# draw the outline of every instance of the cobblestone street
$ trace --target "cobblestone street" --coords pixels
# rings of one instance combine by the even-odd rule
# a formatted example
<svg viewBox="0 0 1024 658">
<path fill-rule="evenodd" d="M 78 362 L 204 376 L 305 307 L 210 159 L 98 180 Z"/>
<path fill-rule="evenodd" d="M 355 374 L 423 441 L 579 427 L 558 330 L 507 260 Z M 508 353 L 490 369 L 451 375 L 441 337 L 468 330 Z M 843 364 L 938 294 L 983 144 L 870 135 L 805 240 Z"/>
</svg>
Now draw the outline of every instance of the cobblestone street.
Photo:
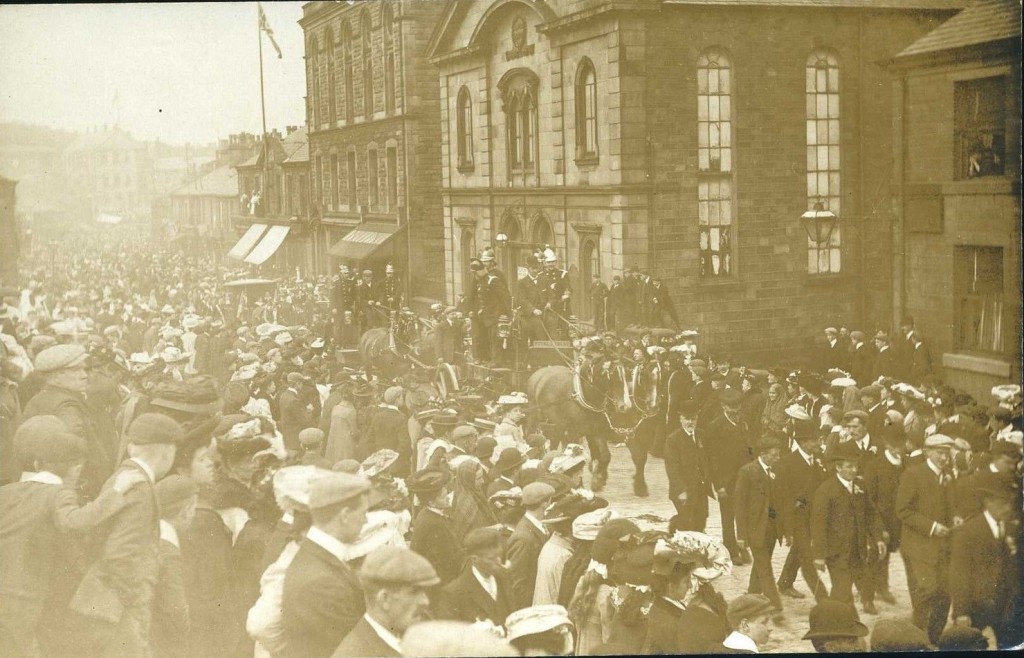
<svg viewBox="0 0 1024 658">
<path fill-rule="evenodd" d="M 653 515 L 664 520 L 663 527 L 675 511 L 667 496 L 668 485 L 662 460 L 650 456 L 645 472 L 650 494 L 646 499 L 633 495 L 632 484 L 633 467 L 626 446 L 613 447 L 608 484 L 601 494 L 609 500 L 611 506 L 627 516 Z M 769 642 L 761 652 L 813 652 L 810 642 L 801 639 L 808 629 L 808 615 L 814 603 L 806 584 L 799 576 L 795 587 L 808 596 L 801 600 L 783 597 L 785 609 L 785 623 L 775 625 Z M 858 607 L 862 620 L 870 629 L 879 618 L 910 618 L 911 606 L 903 563 L 898 553 L 890 560 L 890 588 L 897 601 L 896 606 L 875 601 L 880 615 L 867 615 Z M 746 592 L 751 566 L 735 566 L 732 573 L 716 582 L 717 589 L 729 600 Z M 710 504 L 707 533 L 721 537 L 721 524 L 717 502 L 712 500 Z M 777 579 L 788 552 L 788 547 L 778 546 L 773 556 L 774 572 Z"/>
</svg>

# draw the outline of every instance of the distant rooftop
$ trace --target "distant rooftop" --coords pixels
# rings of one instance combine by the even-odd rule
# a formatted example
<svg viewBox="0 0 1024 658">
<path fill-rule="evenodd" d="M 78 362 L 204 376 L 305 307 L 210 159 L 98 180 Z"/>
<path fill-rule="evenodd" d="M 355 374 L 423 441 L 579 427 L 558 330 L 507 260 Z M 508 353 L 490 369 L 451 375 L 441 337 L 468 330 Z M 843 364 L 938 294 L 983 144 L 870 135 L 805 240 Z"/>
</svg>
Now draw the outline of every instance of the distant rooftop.
<svg viewBox="0 0 1024 658">
<path fill-rule="evenodd" d="M 126 132 L 117 128 L 80 134 L 65 150 L 70 151 L 119 150 L 146 149 L 145 143 L 134 139 Z"/>
<path fill-rule="evenodd" d="M 174 190 L 170 196 L 210 196 L 233 197 L 238 194 L 237 172 L 233 166 L 225 165 L 214 170 L 208 174 L 181 187 Z"/>
<path fill-rule="evenodd" d="M 909 46 L 897 55 L 895 59 L 945 51 L 1010 39 L 1020 40 L 1022 12 L 1019 0 L 981 0 L 976 4 L 967 8 Z"/>
</svg>

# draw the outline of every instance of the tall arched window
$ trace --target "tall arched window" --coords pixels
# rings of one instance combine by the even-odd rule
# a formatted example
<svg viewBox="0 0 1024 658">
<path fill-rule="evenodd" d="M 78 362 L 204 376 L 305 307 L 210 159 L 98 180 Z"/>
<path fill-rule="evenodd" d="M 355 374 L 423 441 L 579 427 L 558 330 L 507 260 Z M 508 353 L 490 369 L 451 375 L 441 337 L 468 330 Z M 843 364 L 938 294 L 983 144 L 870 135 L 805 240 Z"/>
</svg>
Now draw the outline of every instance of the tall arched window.
<svg viewBox="0 0 1024 658">
<path fill-rule="evenodd" d="M 807 210 L 815 209 L 816 204 L 841 218 L 840 205 L 840 72 L 837 57 L 826 51 L 818 51 L 811 54 L 807 61 L 806 72 L 806 107 L 807 167 Z M 808 273 L 835 273 L 841 270 L 841 228 L 836 224 L 827 243 L 819 244 L 808 238 Z"/>
<path fill-rule="evenodd" d="M 325 34 L 325 49 L 327 73 L 327 115 L 330 125 L 334 126 L 337 119 L 336 110 L 336 96 L 337 92 L 336 83 L 335 54 L 336 45 L 334 41 L 332 31 L 328 29 Z"/>
<path fill-rule="evenodd" d="M 372 118 L 374 109 L 373 84 L 372 44 L 371 21 L 369 12 L 364 11 L 360 25 L 362 47 L 361 52 L 363 67 L 363 78 L 364 116 L 368 119 Z"/>
<path fill-rule="evenodd" d="M 719 50 L 709 50 L 699 56 L 697 65 L 698 137 L 698 186 L 699 270 L 700 276 L 710 278 L 728 276 L 733 273 L 734 173 L 732 159 L 731 65 L 727 55 Z"/>
<path fill-rule="evenodd" d="M 554 233 L 550 222 L 545 215 L 539 214 L 534 220 L 534 225 L 532 231 L 532 243 L 541 249 L 546 245 L 553 245 L 554 241 Z"/>
<path fill-rule="evenodd" d="M 315 37 L 311 37 L 307 46 L 307 56 L 309 63 L 309 71 L 308 75 L 309 85 L 309 96 L 308 100 L 309 108 L 309 116 L 310 126 L 312 130 L 317 130 L 319 126 L 320 113 L 319 100 L 320 96 L 319 91 L 319 62 L 318 43 Z"/>
<path fill-rule="evenodd" d="M 576 159 L 595 159 L 598 155 L 597 93 L 596 80 L 596 74 L 593 64 L 588 58 L 584 58 L 578 67 L 575 86 L 576 147 Z"/>
<path fill-rule="evenodd" d="M 532 170 L 535 162 L 537 127 L 537 93 L 539 82 L 538 77 L 529 70 L 519 69 L 506 74 L 498 84 L 501 95 L 506 124 L 508 160 L 511 172 Z"/>
<path fill-rule="evenodd" d="M 342 24 L 340 33 L 341 37 L 341 48 L 343 60 L 344 89 L 345 109 L 345 120 L 350 123 L 353 121 L 354 111 L 353 72 L 354 50 L 354 45 L 349 27 L 347 22 Z"/>
<path fill-rule="evenodd" d="M 471 170 L 474 164 L 473 153 L 473 125 L 471 96 L 467 87 L 463 86 L 459 91 L 457 96 L 456 111 L 457 157 L 457 168 L 461 170 Z"/>
<path fill-rule="evenodd" d="M 395 54 L 393 14 L 391 6 L 385 4 L 382 11 L 382 24 L 384 51 L 384 77 L 385 109 L 388 114 L 393 114 L 395 110 Z"/>
</svg>

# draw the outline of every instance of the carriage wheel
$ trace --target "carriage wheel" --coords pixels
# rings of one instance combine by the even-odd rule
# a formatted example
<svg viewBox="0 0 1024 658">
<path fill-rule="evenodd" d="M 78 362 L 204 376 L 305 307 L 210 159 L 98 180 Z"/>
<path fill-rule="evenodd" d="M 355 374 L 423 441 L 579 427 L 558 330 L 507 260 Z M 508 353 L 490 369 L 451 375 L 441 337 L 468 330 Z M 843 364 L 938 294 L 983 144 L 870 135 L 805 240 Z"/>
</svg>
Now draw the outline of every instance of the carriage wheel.
<svg viewBox="0 0 1024 658">
<path fill-rule="evenodd" d="M 450 364 L 446 363 L 441 363 L 438 367 L 437 371 L 436 384 L 442 399 L 446 399 L 460 390 L 457 374 L 454 367 Z"/>
</svg>

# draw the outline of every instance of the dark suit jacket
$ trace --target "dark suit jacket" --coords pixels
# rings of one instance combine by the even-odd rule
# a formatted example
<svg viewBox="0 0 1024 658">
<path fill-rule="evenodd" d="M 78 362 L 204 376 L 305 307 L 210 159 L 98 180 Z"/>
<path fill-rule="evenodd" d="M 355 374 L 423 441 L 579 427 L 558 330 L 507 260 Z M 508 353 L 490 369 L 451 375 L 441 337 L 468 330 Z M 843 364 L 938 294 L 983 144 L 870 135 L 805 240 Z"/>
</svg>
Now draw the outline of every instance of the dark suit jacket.
<svg viewBox="0 0 1024 658">
<path fill-rule="evenodd" d="M 850 372 L 852 377 L 857 383 L 861 387 L 868 385 L 873 379 L 875 351 L 873 347 L 867 343 L 863 343 L 859 348 L 853 347 L 850 352 Z"/>
<path fill-rule="evenodd" d="M 307 538 L 301 543 L 300 548 L 285 575 L 282 604 L 282 622 L 286 644 L 285 658 L 326 658 L 332 655 L 340 643 L 356 625 L 365 612 L 363 592 L 356 575 L 351 568 Z"/>
<path fill-rule="evenodd" d="M 926 461 L 908 468 L 901 477 L 896 496 L 896 513 L 902 523 L 901 551 L 904 556 L 931 564 L 936 564 L 949 558 L 949 537 L 942 538 L 930 536 L 933 523 L 938 522 L 952 529 L 952 484 L 939 485 L 938 479 Z"/>
<path fill-rule="evenodd" d="M 461 351 L 460 347 L 463 338 L 461 325 L 460 323 L 450 324 L 447 319 L 442 319 L 437 324 L 434 330 L 435 348 L 435 354 L 437 358 L 442 360 L 449 364 L 454 363 L 456 352 Z"/>
<path fill-rule="evenodd" d="M 387 407 L 378 407 L 373 414 L 367 426 L 361 443 L 365 448 L 364 458 L 377 451 L 386 448 L 396 451 L 399 456 L 395 463 L 391 468 L 391 472 L 402 479 L 410 474 L 412 448 L 408 428 L 408 418 L 400 411 Z"/>
<path fill-rule="evenodd" d="M 910 371 L 909 373 L 910 381 L 914 383 L 919 383 L 932 374 L 933 370 L 931 354 L 927 346 L 923 344 L 917 348 L 911 346 Z"/>
<path fill-rule="evenodd" d="M 384 658 L 397 657 L 401 655 L 382 639 L 366 620 L 365 617 L 361 617 L 358 622 L 342 641 L 333 653 L 331 658 L 374 658 L 379 657 Z"/>
<path fill-rule="evenodd" d="M 735 489 L 735 503 L 737 539 L 744 541 L 755 547 L 770 547 L 776 542 L 778 525 L 776 521 L 778 514 L 775 507 L 775 480 L 770 479 L 757 459 L 743 466 L 738 473 Z"/>
<path fill-rule="evenodd" d="M 465 560 L 465 554 L 452 529 L 451 520 L 438 514 L 429 508 L 423 508 L 418 514 L 412 526 L 410 548 L 430 561 L 443 584 L 452 581 L 463 568 Z"/>
<path fill-rule="evenodd" d="M 498 595 L 494 600 L 483 588 L 472 573 L 471 567 L 468 563 L 459 576 L 440 589 L 434 605 L 437 618 L 469 622 L 474 622 L 481 619 L 487 619 L 498 625 L 502 625 L 509 614 L 517 609 L 508 577 L 502 573 L 495 576 Z"/>
<path fill-rule="evenodd" d="M 154 658 L 182 658 L 190 655 L 188 644 L 190 619 L 184 581 L 184 569 L 180 549 L 168 541 L 159 540 L 159 559 L 160 569 L 153 602 L 153 612 L 150 633 L 150 645 Z"/>
<path fill-rule="evenodd" d="M 686 434 L 681 427 L 666 436 L 664 452 L 664 463 L 669 482 L 669 496 L 673 501 L 683 492 L 687 493 L 688 500 L 692 500 L 699 496 L 709 496 L 712 490 L 710 484 L 709 469 L 704 448 L 699 444 L 695 433 L 693 437 Z"/>
<path fill-rule="evenodd" d="M 810 532 L 810 511 L 812 499 L 817 488 L 826 477 L 826 472 L 819 464 L 808 465 L 800 454 L 794 451 L 782 456 L 774 469 L 777 475 L 776 486 L 777 496 L 776 500 L 783 531 L 787 535 Z"/>
<path fill-rule="evenodd" d="M 895 509 L 896 495 L 900 479 L 905 467 L 905 462 L 899 466 L 892 465 L 886 457 L 883 450 L 867 458 L 861 471 L 861 477 L 864 488 L 872 504 L 879 515 L 883 527 L 890 535 L 889 549 L 895 550 L 899 544 L 901 524 Z"/>
<path fill-rule="evenodd" d="M 506 545 L 506 559 L 510 564 L 509 568 L 514 596 L 516 603 L 516 609 L 532 605 L 537 571 L 537 564 L 540 551 L 549 536 L 537 529 L 531 521 L 524 516 L 517 525 Z"/>
<path fill-rule="evenodd" d="M 716 488 L 731 488 L 741 467 L 751 460 L 751 452 L 748 442 L 752 440 L 745 422 L 740 420 L 738 424 L 734 424 L 722 414 L 710 423 L 706 433 L 701 436 L 711 469 L 711 478 Z"/>
<path fill-rule="evenodd" d="M 312 413 L 307 409 L 305 404 L 297 393 L 289 389 L 285 389 L 278 397 L 279 415 L 279 427 L 285 442 L 286 447 L 290 450 L 299 450 L 298 434 L 303 429 L 317 426 L 316 420 Z"/>
<path fill-rule="evenodd" d="M 970 616 L 975 627 L 980 628 L 997 622 L 1011 603 L 1019 590 L 1020 580 L 1017 568 L 1017 560 L 1011 556 L 1005 541 L 996 540 L 983 514 L 978 514 L 962 524 L 952 536 L 949 576 L 949 584 L 954 617 L 965 615 Z"/>
<path fill-rule="evenodd" d="M 812 502 L 811 513 L 811 528 L 812 550 L 815 559 L 841 559 L 866 563 L 868 558 L 868 545 L 881 539 L 881 526 L 878 516 L 874 512 L 865 493 L 850 493 L 834 474 L 823 481 L 816 491 Z"/>
<path fill-rule="evenodd" d="M 875 358 L 872 372 L 871 381 L 876 381 L 880 376 L 895 377 L 899 377 L 899 368 L 896 356 L 891 346 L 889 348 L 878 352 Z M 863 385 L 859 380 L 857 385 Z"/>
</svg>

